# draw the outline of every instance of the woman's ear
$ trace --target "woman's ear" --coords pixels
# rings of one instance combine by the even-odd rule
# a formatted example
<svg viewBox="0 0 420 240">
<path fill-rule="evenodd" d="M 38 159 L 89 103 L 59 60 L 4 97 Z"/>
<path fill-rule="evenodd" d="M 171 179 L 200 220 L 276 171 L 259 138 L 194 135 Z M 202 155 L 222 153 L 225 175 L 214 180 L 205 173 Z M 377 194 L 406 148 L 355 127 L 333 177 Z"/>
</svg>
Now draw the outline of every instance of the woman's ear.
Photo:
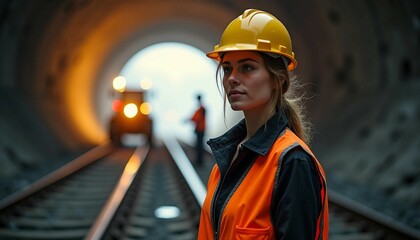
<svg viewBox="0 0 420 240">
<path fill-rule="evenodd" d="M 281 88 L 281 87 L 283 84 L 284 80 L 283 78 L 279 79 L 280 78 L 274 78 L 273 82 L 272 80 L 272 85 L 273 89 L 277 90 L 277 89 Z"/>
</svg>

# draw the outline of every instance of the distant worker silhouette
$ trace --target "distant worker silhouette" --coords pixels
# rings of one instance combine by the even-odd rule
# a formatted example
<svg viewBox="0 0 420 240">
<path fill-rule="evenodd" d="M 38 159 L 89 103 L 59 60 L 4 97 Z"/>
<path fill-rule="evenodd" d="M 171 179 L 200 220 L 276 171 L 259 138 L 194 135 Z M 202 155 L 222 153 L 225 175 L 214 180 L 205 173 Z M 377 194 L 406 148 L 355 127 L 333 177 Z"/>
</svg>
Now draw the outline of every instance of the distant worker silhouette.
<svg viewBox="0 0 420 240">
<path fill-rule="evenodd" d="M 196 161 L 197 165 L 202 165 L 203 161 L 203 142 L 205 133 L 206 123 L 206 110 L 202 103 L 201 97 L 201 93 L 197 95 L 197 100 L 199 105 L 197 110 L 195 112 L 191 118 L 191 121 L 195 124 L 196 144 Z"/>
</svg>

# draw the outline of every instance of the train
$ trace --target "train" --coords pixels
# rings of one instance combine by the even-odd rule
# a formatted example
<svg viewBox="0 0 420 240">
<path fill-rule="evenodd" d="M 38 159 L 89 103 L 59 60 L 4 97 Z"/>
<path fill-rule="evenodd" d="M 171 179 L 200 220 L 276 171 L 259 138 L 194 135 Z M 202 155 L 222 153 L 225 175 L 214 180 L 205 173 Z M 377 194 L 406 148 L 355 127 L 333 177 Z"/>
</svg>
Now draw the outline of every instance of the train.
<svg viewBox="0 0 420 240">
<path fill-rule="evenodd" d="M 112 104 L 113 112 L 114 112 L 110 120 L 109 135 L 112 142 L 118 145 L 122 145 L 122 136 L 127 133 L 138 134 L 144 134 L 149 144 L 152 144 L 153 136 L 153 122 L 150 116 L 151 110 L 151 105 L 145 99 L 146 91 L 142 90 L 140 91 L 125 91 L 118 93 L 119 97 L 115 99 Z"/>
</svg>

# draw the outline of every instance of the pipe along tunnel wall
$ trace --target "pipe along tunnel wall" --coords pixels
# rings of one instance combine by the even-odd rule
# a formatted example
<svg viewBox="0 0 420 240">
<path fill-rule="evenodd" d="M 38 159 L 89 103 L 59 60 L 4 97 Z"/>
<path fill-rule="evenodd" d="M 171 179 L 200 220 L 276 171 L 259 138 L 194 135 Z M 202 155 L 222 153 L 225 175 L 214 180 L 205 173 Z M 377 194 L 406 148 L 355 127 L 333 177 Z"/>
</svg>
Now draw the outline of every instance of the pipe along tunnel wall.
<svg viewBox="0 0 420 240">
<path fill-rule="evenodd" d="M 87 148 L 107 140 L 106 107 L 110 81 L 134 53 L 154 43 L 169 41 L 184 42 L 206 51 L 213 47 L 227 23 L 247 8 L 258 8 L 269 11 L 280 18 L 289 29 L 298 61 L 296 73 L 303 82 L 308 97 L 307 108 L 316 130 L 312 144 L 330 179 L 330 187 L 340 189 L 342 184 L 354 186 L 357 191 L 369 197 L 380 196 L 395 202 L 397 206 L 408 206 L 419 211 L 420 201 L 420 70 L 420 3 L 414 0 L 396 1 L 294 1 L 286 3 L 257 3 L 250 1 L 117 1 L 36 1 L 24 2 L 8 0 L 0 2 L 0 175 L 4 193 L 14 191 L 28 182 L 17 184 L 20 176 L 46 168 L 67 153 Z"/>
</svg>

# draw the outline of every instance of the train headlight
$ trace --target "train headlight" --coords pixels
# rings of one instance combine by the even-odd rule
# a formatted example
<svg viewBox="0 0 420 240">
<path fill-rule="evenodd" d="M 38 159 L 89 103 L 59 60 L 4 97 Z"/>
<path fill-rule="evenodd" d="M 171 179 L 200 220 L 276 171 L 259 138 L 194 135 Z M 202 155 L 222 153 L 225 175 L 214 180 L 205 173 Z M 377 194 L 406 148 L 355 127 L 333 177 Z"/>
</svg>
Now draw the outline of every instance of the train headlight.
<svg viewBox="0 0 420 240">
<path fill-rule="evenodd" d="M 125 105 L 124 109 L 123 112 L 124 110 L 124 115 L 128 118 L 132 118 L 136 116 L 138 112 L 138 108 L 137 108 L 136 104 L 132 103 L 128 103 L 130 104 Z"/>
<path fill-rule="evenodd" d="M 145 115 L 147 115 L 151 113 L 152 109 L 151 104 L 147 102 L 145 102 L 141 104 L 140 108 L 140 112 Z"/>
</svg>

